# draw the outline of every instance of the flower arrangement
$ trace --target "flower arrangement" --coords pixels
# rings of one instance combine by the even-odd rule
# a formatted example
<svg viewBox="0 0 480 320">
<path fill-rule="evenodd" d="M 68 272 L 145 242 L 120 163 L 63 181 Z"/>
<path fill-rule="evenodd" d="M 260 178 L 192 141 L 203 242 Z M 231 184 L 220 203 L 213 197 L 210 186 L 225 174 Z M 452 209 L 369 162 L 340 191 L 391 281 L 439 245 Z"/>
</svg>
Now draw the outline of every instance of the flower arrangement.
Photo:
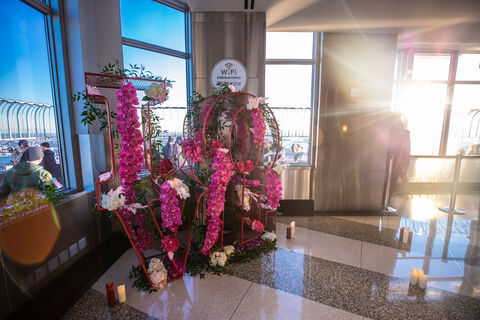
<svg viewBox="0 0 480 320">
<path fill-rule="evenodd" d="M 224 252 L 220 251 L 221 252 L 213 252 L 210 256 L 210 265 L 214 267 L 217 266 L 224 267 L 227 261 L 227 256 Z"/>
<path fill-rule="evenodd" d="M 152 258 L 149 263 L 148 272 L 154 288 L 157 289 L 163 288 L 166 286 L 167 282 L 168 272 L 161 260 L 157 258 Z"/>
<path fill-rule="evenodd" d="M 122 194 L 123 190 L 122 186 L 118 186 L 114 191 L 113 189 L 109 190 L 107 194 L 103 194 L 101 199 L 101 203 L 102 207 L 110 211 L 113 211 L 118 210 L 124 206 L 125 202 L 125 196 Z"/>
<path fill-rule="evenodd" d="M 168 229 L 172 232 L 177 232 L 179 227 L 182 223 L 180 209 L 178 206 L 177 192 L 171 185 L 169 180 L 166 180 L 163 184 L 161 188 L 161 193 L 159 197 L 161 204 L 162 214 L 161 212 L 162 220 L 162 228 Z"/>
<path fill-rule="evenodd" d="M 202 141 L 189 138 L 188 139 L 184 139 L 181 143 L 181 145 L 187 157 L 191 159 L 194 162 L 201 162 L 203 161 L 202 154 L 201 142 Z"/>
<path fill-rule="evenodd" d="M 276 241 L 277 237 L 275 233 L 271 232 L 266 231 L 268 232 L 263 233 L 260 238 L 265 241 Z"/>
<path fill-rule="evenodd" d="M 161 247 L 163 251 L 168 252 L 175 252 L 179 247 L 179 240 L 176 238 L 168 236 L 165 236 L 161 241 Z"/>
<path fill-rule="evenodd" d="M 251 226 L 252 230 L 253 230 L 257 232 L 263 232 L 264 228 L 263 224 L 259 221 L 255 219 L 253 219 L 251 223 Z"/>
<path fill-rule="evenodd" d="M 156 173 L 160 175 L 165 175 L 173 169 L 173 164 L 170 159 L 166 158 L 164 158 L 160 160 L 156 168 L 154 169 L 155 173 Z"/>
<path fill-rule="evenodd" d="M 265 241 L 263 239 L 259 238 L 257 238 L 239 245 L 238 246 L 236 249 L 238 252 L 243 253 L 247 252 L 248 251 L 253 250 L 264 245 L 265 243 Z"/>
<path fill-rule="evenodd" d="M 145 89 L 145 93 L 148 98 L 155 100 L 161 103 L 165 102 L 168 98 L 169 89 L 167 89 L 172 87 L 171 83 L 168 81 L 164 81 L 160 83 L 152 83 L 146 91 Z"/>
<path fill-rule="evenodd" d="M 224 145 L 219 141 L 215 141 L 212 143 L 212 147 L 214 154 L 214 161 L 212 165 L 212 169 L 215 170 L 211 178 L 211 182 L 208 187 L 207 202 L 207 210 L 206 214 L 208 218 L 208 223 L 206 236 L 204 245 L 200 252 L 205 255 L 207 254 L 218 238 L 218 233 L 220 229 L 222 222 L 220 219 L 220 215 L 224 208 L 226 188 L 233 175 L 233 165 L 222 147 Z"/>
<path fill-rule="evenodd" d="M 247 175 L 254 170 L 255 165 L 254 164 L 251 160 L 247 160 L 245 161 L 241 161 L 235 162 L 235 169 L 238 173 L 243 174 L 247 174 Z"/>
<path fill-rule="evenodd" d="M 254 144 L 260 147 L 263 143 L 264 138 L 266 130 L 265 119 L 265 118 L 263 114 L 263 110 L 259 108 L 256 108 L 251 111 L 252 122 L 254 127 Z"/>
<path fill-rule="evenodd" d="M 278 175 L 271 167 L 266 170 L 266 174 L 267 186 L 266 184 L 267 192 L 267 203 L 271 210 L 276 210 L 280 205 L 280 200 L 282 196 L 282 188 L 281 181 Z"/>
<path fill-rule="evenodd" d="M 227 257 L 229 257 L 233 254 L 235 253 L 235 247 L 232 245 L 226 245 L 228 246 L 224 246 L 223 250 L 225 253 Z"/>
<path fill-rule="evenodd" d="M 129 82 L 119 89 L 116 94 L 117 100 L 117 121 L 118 131 L 122 139 L 122 149 L 119 155 L 119 173 L 122 183 L 122 189 L 125 196 L 125 205 L 127 206 L 136 202 L 136 196 L 134 187 L 134 183 L 138 178 L 137 174 L 141 172 L 143 161 L 142 147 L 143 139 L 140 129 L 140 124 L 135 105 L 139 105 L 135 87 Z M 127 208 L 123 207 L 118 210 L 123 219 L 132 239 L 139 250 L 142 251 L 151 248 L 153 243 L 154 237 L 146 230 L 146 215 L 144 211 L 138 211 L 136 214 Z M 135 218 L 136 230 L 133 229 L 131 218 L 135 214 Z"/>
</svg>

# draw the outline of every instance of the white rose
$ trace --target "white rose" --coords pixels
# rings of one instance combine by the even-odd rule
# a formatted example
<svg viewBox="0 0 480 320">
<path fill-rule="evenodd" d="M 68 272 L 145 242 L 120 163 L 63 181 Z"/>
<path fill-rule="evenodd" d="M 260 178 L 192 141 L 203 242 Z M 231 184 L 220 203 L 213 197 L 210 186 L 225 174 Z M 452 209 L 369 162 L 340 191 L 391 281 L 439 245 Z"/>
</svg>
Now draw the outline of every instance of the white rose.
<svg viewBox="0 0 480 320">
<path fill-rule="evenodd" d="M 150 274 L 150 278 L 151 280 L 154 284 L 167 280 L 167 274 L 166 270 L 164 271 L 157 271 Z"/>
<path fill-rule="evenodd" d="M 265 233 L 261 235 L 261 237 L 264 241 L 268 240 L 269 241 L 275 241 L 276 239 L 277 238 L 275 233 L 271 232 L 265 232 Z"/>
<path fill-rule="evenodd" d="M 235 247 L 231 245 L 229 245 L 224 247 L 224 251 L 227 257 L 230 257 L 235 251 Z"/>
</svg>

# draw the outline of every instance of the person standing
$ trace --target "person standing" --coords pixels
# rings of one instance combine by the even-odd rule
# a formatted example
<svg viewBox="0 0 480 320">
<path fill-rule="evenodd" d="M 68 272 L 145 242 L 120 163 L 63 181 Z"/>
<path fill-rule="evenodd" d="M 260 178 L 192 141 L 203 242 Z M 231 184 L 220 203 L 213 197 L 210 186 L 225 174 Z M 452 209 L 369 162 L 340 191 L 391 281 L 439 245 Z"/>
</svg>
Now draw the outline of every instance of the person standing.
<svg viewBox="0 0 480 320">
<path fill-rule="evenodd" d="M 25 160 L 21 158 L 23 157 L 25 151 L 29 148 L 29 142 L 26 140 L 21 140 L 18 142 L 18 146 L 12 151 L 11 163 L 12 162 L 14 166 L 16 165 L 23 160 L 23 161 Z"/>
<path fill-rule="evenodd" d="M 54 152 L 52 151 L 49 143 L 48 142 L 44 142 L 40 144 L 40 146 L 44 154 L 44 157 L 41 165 L 45 168 L 44 169 L 51 173 L 52 176 L 59 181 L 60 181 L 60 175 L 58 165 L 57 165 Z"/>
<path fill-rule="evenodd" d="M 6 173 L 5 177 L 0 185 L 0 201 L 12 194 L 28 189 L 42 190 L 46 187 L 54 184 L 51 174 L 39 165 L 43 159 L 44 155 L 40 147 L 30 147 L 24 152 L 25 160 L 20 162 Z"/>
</svg>

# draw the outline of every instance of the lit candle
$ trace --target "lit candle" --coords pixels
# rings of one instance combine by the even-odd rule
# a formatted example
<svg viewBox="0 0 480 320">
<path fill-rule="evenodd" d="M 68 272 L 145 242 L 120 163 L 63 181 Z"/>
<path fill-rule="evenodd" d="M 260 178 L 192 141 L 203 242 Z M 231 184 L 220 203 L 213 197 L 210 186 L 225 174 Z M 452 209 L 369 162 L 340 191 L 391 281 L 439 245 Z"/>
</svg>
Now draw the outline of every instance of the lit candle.
<svg viewBox="0 0 480 320">
<path fill-rule="evenodd" d="M 290 223 L 291 233 L 291 238 L 293 239 L 295 236 L 295 221 L 293 221 Z"/>
<path fill-rule="evenodd" d="M 123 303 L 127 300 L 126 299 L 125 285 L 121 285 L 117 287 L 117 290 L 119 303 Z"/>
<path fill-rule="evenodd" d="M 419 277 L 419 270 L 412 268 L 410 276 L 410 284 L 415 285 L 418 283 Z"/>
<path fill-rule="evenodd" d="M 418 284 L 421 289 L 426 289 L 426 287 L 428 279 L 428 275 L 426 275 L 422 273 L 419 277 Z"/>
</svg>

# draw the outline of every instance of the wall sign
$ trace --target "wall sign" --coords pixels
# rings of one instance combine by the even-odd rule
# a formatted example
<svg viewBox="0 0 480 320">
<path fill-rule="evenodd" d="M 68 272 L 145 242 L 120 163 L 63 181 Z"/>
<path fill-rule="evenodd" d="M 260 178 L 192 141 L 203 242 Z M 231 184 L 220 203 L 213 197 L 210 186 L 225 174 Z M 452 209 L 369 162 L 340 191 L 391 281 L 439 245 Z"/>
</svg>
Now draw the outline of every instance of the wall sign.
<svg viewBox="0 0 480 320">
<path fill-rule="evenodd" d="M 223 83 L 233 84 L 236 88 L 239 91 L 243 90 L 246 84 L 247 78 L 246 70 L 243 64 L 239 61 L 231 58 L 226 58 L 228 59 L 223 59 L 217 62 L 212 70 L 211 75 L 211 81 L 213 86 L 216 87 L 218 82 Z"/>
</svg>

